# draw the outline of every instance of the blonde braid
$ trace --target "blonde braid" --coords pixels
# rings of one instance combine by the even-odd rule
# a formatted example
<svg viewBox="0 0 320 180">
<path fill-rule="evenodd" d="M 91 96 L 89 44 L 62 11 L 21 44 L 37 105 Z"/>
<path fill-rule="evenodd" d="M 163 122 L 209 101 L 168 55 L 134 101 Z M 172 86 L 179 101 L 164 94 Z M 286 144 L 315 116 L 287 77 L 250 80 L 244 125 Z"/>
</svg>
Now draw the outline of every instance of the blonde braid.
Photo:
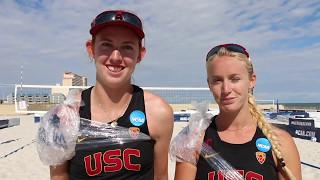
<svg viewBox="0 0 320 180">
<path fill-rule="evenodd" d="M 262 130 L 263 134 L 267 137 L 270 142 L 272 146 L 272 149 L 276 156 L 280 164 L 282 169 L 285 173 L 289 180 L 294 180 L 296 179 L 289 168 L 286 165 L 279 147 L 280 147 L 277 136 L 272 130 L 271 125 L 265 120 L 264 116 L 256 104 L 254 96 L 250 93 L 249 94 L 248 102 L 251 115 L 257 120 L 258 127 Z M 208 58 L 206 65 L 207 67 L 207 72 L 209 67 L 209 63 L 218 56 L 227 56 L 234 57 L 241 61 L 245 62 L 249 77 L 253 75 L 254 71 L 253 69 L 253 65 L 250 59 L 244 54 L 231 51 L 223 47 L 221 47 L 219 51 L 215 54 Z"/>
<path fill-rule="evenodd" d="M 277 135 L 274 133 L 273 132 L 270 124 L 265 120 L 264 116 L 261 111 L 257 106 L 255 99 L 252 94 L 249 93 L 249 97 L 248 100 L 250 112 L 253 117 L 258 120 L 257 121 L 258 127 L 262 130 L 263 134 L 267 137 L 270 142 L 272 146 L 272 149 L 276 156 L 276 157 L 280 163 L 282 170 L 286 173 L 287 177 L 291 180 L 295 180 L 296 179 L 289 168 L 286 165 L 279 147 L 280 146 L 278 140 Z"/>
</svg>

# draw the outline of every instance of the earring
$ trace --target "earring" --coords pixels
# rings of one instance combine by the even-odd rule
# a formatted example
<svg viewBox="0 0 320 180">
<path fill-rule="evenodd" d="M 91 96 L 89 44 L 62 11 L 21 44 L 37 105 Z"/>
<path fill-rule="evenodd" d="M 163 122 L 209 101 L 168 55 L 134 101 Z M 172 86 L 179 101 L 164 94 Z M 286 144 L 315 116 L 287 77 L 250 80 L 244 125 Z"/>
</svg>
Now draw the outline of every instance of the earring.
<svg viewBox="0 0 320 180">
<path fill-rule="evenodd" d="M 94 58 L 93 57 L 89 55 L 88 57 L 89 57 L 90 62 L 94 62 Z"/>
<path fill-rule="evenodd" d="M 252 94 L 253 95 L 254 86 L 253 88 L 249 88 L 248 93 Z"/>
</svg>

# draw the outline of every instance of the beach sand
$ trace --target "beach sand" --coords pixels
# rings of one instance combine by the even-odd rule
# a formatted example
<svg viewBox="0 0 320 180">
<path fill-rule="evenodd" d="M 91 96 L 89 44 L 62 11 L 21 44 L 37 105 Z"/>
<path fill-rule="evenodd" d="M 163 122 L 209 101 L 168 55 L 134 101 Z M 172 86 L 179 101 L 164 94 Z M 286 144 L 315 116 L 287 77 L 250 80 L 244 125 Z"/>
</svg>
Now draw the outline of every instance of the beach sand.
<svg viewBox="0 0 320 180">
<path fill-rule="evenodd" d="M 38 156 L 36 149 L 36 143 L 32 143 L 35 138 L 36 137 L 37 129 L 39 124 L 34 124 L 34 115 L 28 115 L 24 116 L 20 116 L 20 125 L 8 128 L 0 129 L 0 143 L 7 142 L 5 141 L 16 140 L 11 142 L 2 144 L 0 146 L 0 179 L 5 180 L 12 180 L 25 179 L 36 180 L 49 179 L 49 168 L 43 165 Z M 13 152 L 14 153 L 5 157 L 3 156 Z M 16 117 L 14 116 L 8 116 L 11 117 Z M 2 117 L 2 119 L 6 117 Z M 31 143 L 30 145 L 27 144 Z"/>
<path fill-rule="evenodd" d="M 49 168 L 41 163 L 36 150 L 36 143 L 33 143 L 37 132 L 38 124 L 35 124 L 33 115 L 20 116 L 20 125 L 8 128 L 0 129 L 0 180 L 19 180 L 23 179 L 38 180 L 44 180 L 49 179 Z M 301 161 L 318 167 L 320 166 L 320 143 L 312 142 L 307 140 L 295 139 L 301 157 Z M 320 170 L 306 165 L 302 165 L 303 180 L 312 180 L 319 179 L 320 175 Z M 187 123 L 177 122 L 176 121 L 174 129 L 173 138 Z M 169 179 L 173 179 L 174 173 L 175 163 L 169 159 Z M 7 117 L 1 117 L 2 120 Z M 11 140 L 14 141 L 7 142 Z M 10 153 L 13 154 L 6 155 Z"/>
</svg>

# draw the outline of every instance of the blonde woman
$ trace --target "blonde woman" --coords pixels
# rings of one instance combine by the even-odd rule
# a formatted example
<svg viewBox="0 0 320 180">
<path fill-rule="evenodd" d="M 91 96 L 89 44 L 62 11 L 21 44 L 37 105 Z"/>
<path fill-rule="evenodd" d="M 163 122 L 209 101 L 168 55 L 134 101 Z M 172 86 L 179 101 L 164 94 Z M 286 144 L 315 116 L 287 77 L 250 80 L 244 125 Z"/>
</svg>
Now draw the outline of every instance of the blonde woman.
<svg viewBox="0 0 320 180">
<path fill-rule="evenodd" d="M 252 95 L 252 91 L 256 83 L 256 76 L 253 70 L 253 66 L 246 49 L 240 45 L 236 44 L 223 44 L 215 47 L 210 50 L 206 57 L 207 79 L 208 85 L 219 107 L 220 111 L 218 115 L 212 118 L 212 122 L 206 131 L 203 141 L 209 145 L 227 161 L 247 180 L 301 179 L 301 170 L 299 154 L 292 138 L 286 131 L 274 127 L 267 123 L 263 115 L 258 108 Z M 217 172 L 211 168 L 203 157 L 199 156 L 197 165 L 184 162 L 177 162 L 176 167 L 175 179 L 180 180 L 197 179 L 201 180 L 208 179 L 212 180 L 225 178 L 222 172 Z"/>
</svg>

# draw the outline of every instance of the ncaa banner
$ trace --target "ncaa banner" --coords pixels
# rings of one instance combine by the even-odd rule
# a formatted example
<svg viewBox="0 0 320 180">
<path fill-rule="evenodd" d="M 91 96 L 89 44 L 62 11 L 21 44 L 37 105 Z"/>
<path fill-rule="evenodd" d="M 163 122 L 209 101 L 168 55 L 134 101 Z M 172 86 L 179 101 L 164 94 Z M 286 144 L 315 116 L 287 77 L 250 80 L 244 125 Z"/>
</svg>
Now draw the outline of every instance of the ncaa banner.
<svg viewBox="0 0 320 180">
<path fill-rule="evenodd" d="M 287 128 L 290 134 L 294 137 L 300 138 L 302 139 L 306 139 L 314 141 L 320 142 L 319 135 L 320 137 L 320 130 L 319 128 L 315 128 L 315 124 L 313 119 L 291 118 L 289 118 L 289 125 Z"/>
</svg>

